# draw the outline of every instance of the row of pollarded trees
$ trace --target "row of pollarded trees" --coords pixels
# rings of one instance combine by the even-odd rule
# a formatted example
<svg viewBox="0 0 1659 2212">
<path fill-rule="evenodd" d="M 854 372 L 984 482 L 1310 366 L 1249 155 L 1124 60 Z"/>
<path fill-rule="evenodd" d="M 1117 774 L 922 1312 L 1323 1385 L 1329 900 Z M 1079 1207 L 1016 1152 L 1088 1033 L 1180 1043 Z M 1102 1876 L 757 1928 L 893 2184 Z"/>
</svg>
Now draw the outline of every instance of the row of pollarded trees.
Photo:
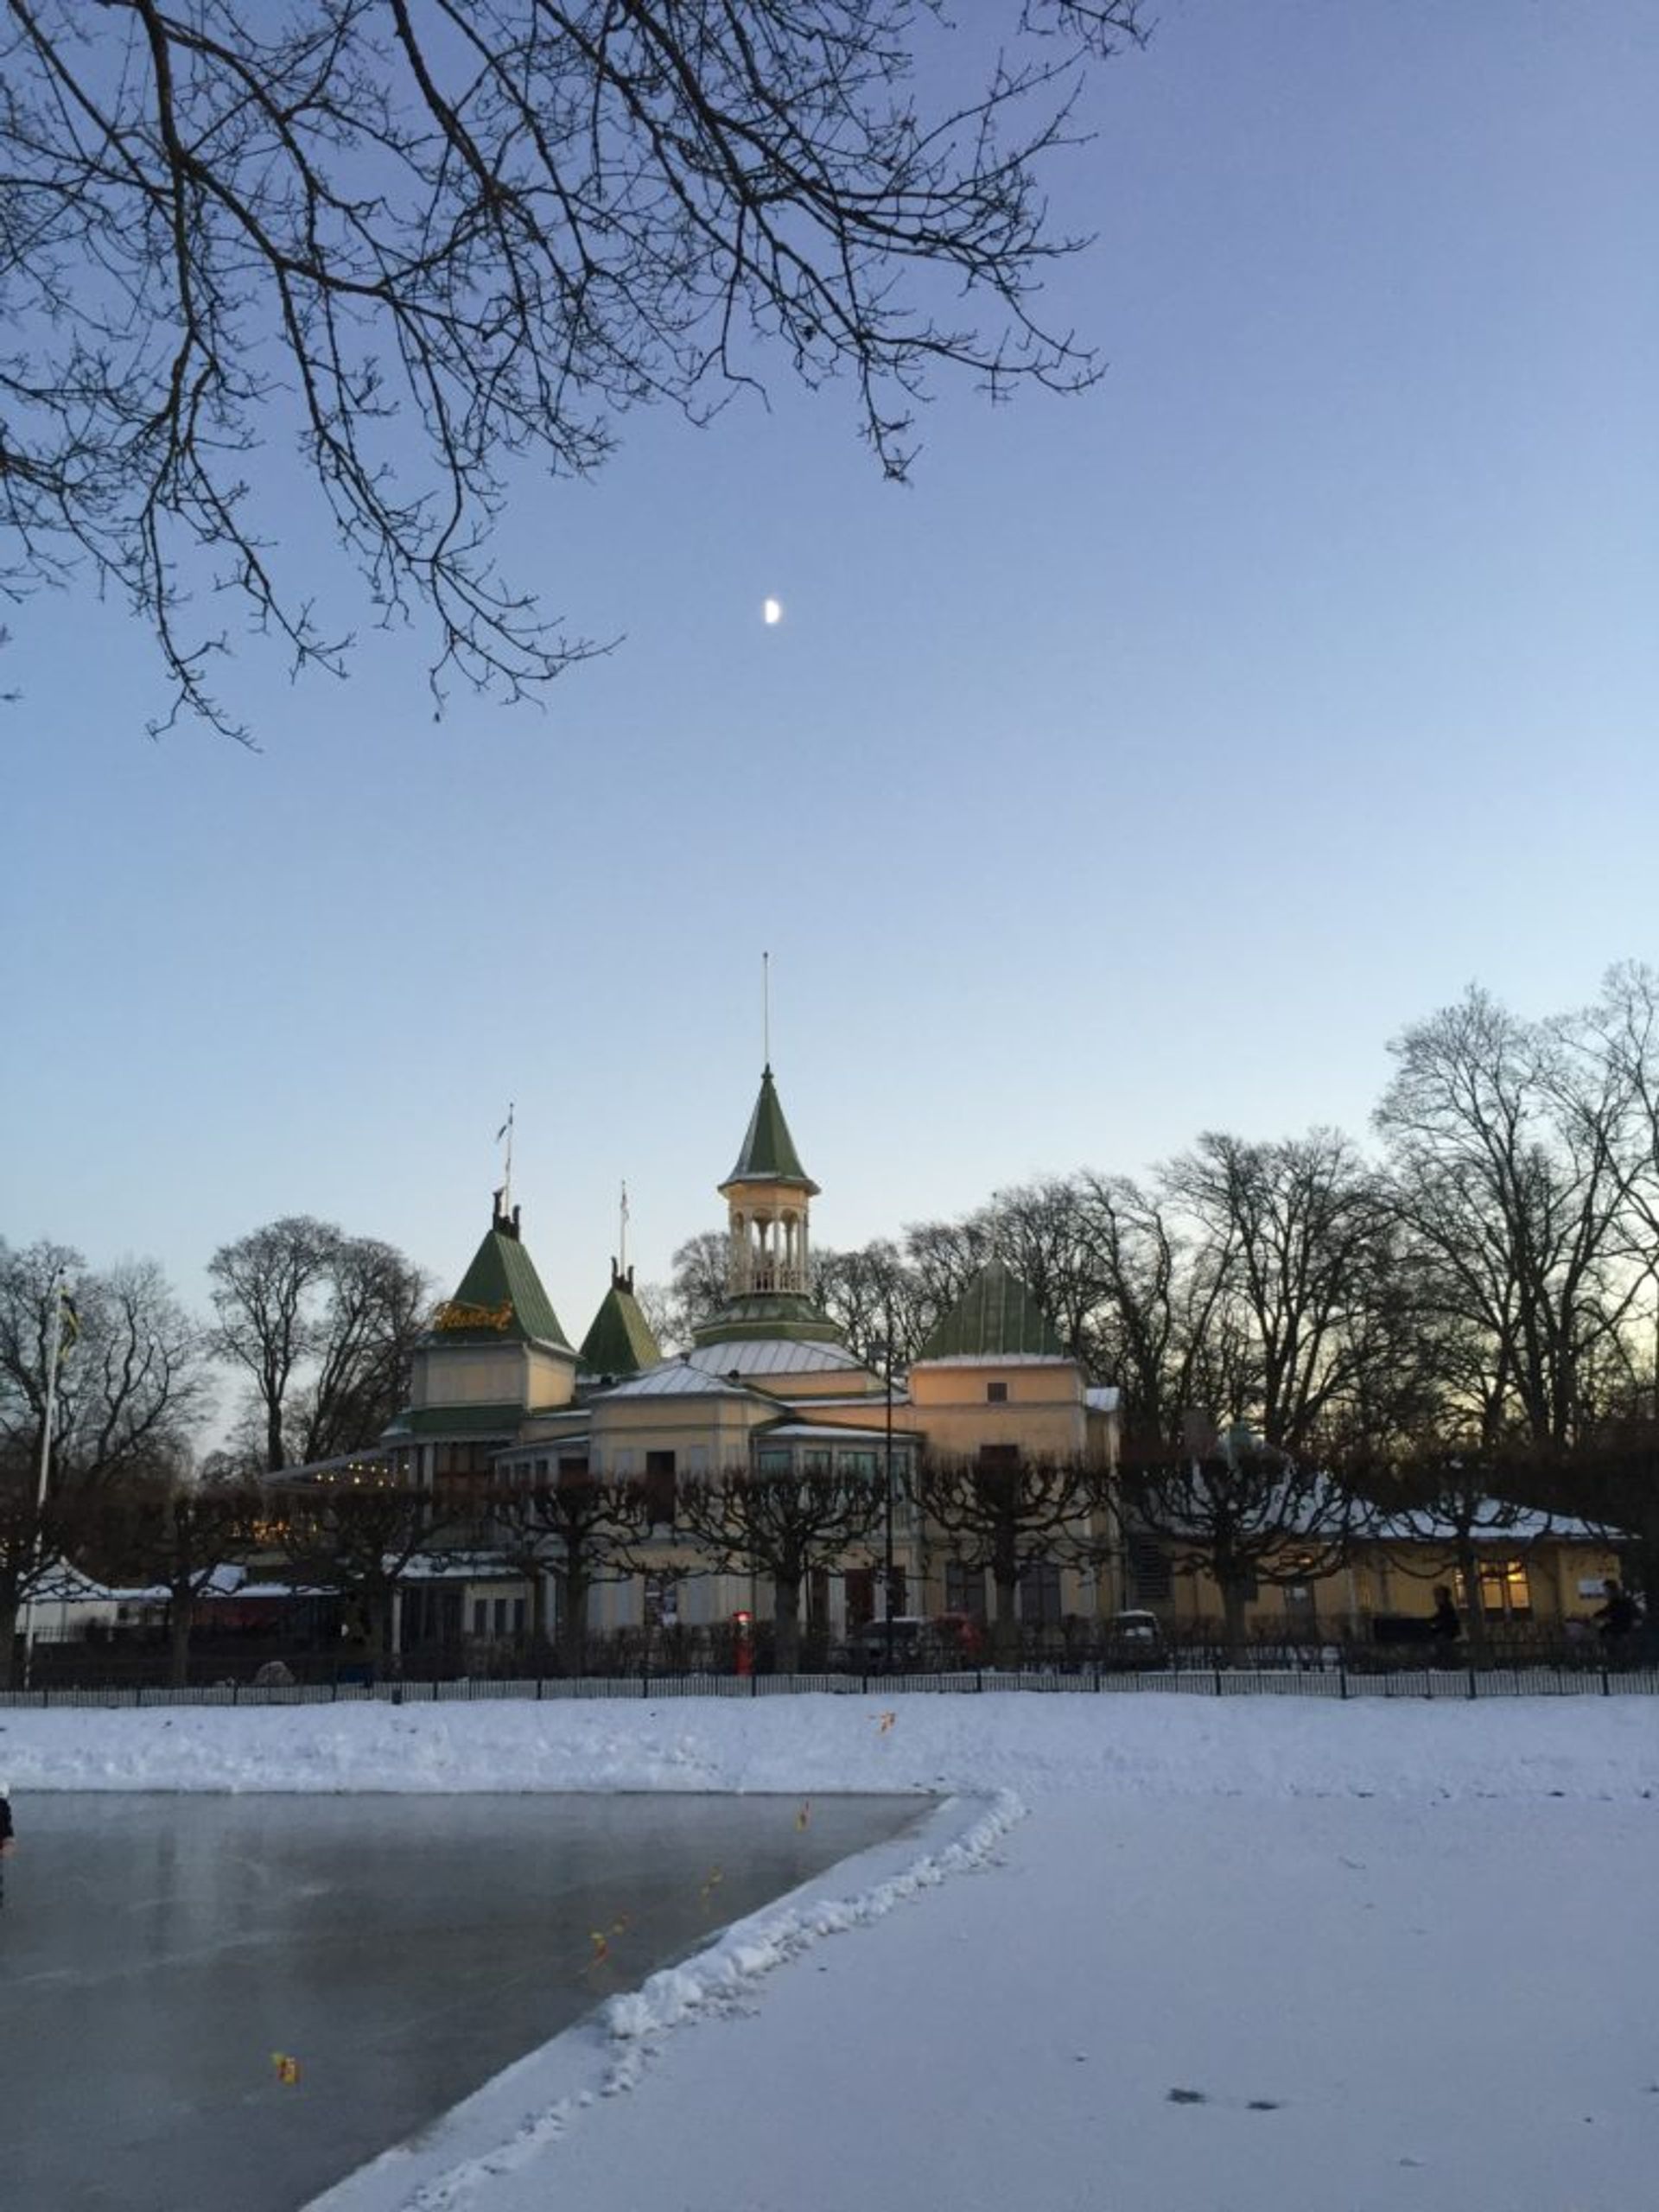
<svg viewBox="0 0 1659 2212">
<path fill-rule="evenodd" d="M 776 1666 L 792 1672 L 800 1655 L 802 1596 L 812 1575 L 871 1563 L 880 1555 L 887 1505 L 884 1487 L 863 1476 L 755 1472 L 746 1468 L 680 1483 L 671 1497 L 656 1482 L 565 1471 L 531 1484 L 416 1491 L 372 1478 L 334 1484 L 205 1483 L 180 1491 L 135 1487 L 60 1513 L 65 1548 L 114 1578 L 167 1589 L 175 1681 L 186 1680 L 193 1616 L 215 1567 L 258 1558 L 302 1589 L 335 1594 L 359 1621 L 365 1654 L 378 1664 L 388 1657 L 395 1593 L 418 1565 L 486 1551 L 534 1591 L 533 1643 L 547 1649 L 546 1582 L 560 1586 L 557 1657 L 568 1673 L 583 1669 L 589 1595 L 599 1584 L 640 1575 L 742 1574 L 769 1587 Z M 1245 1605 L 1256 1585 L 1306 1582 L 1331 1573 L 1351 1545 L 1382 1529 L 1458 1566 L 1471 1594 L 1479 1592 L 1481 1558 L 1495 1536 L 1521 1550 L 1543 1527 L 1535 1508 L 1493 1487 L 1523 1478 L 1541 1498 L 1567 1474 L 1612 1530 L 1632 1490 L 1659 1484 L 1659 1446 L 1651 1432 L 1610 1441 L 1567 1468 L 1547 1458 L 1484 1462 L 1476 1454 L 1338 1468 L 1298 1460 L 1240 1432 L 1207 1433 L 1162 1457 L 1134 1459 L 1116 1470 L 1013 1456 L 920 1462 L 910 1498 L 935 1551 L 989 1579 L 995 1593 L 990 1655 L 1006 1663 L 1018 1651 L 1020 1587 L 1039 1566 L 1102 1567 L 1132 1540 L 1154 1540 L 1173 1567 L 1210 1576 L 1220 1594 L 1225 1640 L 1236 1650 L 1246 1645 Z M 1470 1638 L 1478 1650 L 1484 1621 L 1471 1603 Z"/>
</svg>

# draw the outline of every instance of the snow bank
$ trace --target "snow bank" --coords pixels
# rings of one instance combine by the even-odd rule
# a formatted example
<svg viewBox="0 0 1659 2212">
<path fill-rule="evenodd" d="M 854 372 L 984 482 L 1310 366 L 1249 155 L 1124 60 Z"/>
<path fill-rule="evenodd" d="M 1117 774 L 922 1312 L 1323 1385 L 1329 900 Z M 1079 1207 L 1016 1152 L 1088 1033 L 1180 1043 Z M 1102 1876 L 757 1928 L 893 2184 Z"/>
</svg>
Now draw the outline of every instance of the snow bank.
<svg viewBox="0 0 1659 2212">
<path fill-rule="evenodd" d="M 377 1704 L 254 1708 L 0 1711 L 0 1770 L 15 1789 L 119 1789 L 310 1792 L 593 1791 L 884 1792 L 1020 1796 L 1331 1796 L 1632 1799 L 1659 1796 L 1659 1712 L 1645 1697 L 1517 1700 L 1478 1703 L 1001 1694 L 864 1699 L 848 1695 L 625 1701 L 497 1702 L 400 1707 Z"/>
</svg>

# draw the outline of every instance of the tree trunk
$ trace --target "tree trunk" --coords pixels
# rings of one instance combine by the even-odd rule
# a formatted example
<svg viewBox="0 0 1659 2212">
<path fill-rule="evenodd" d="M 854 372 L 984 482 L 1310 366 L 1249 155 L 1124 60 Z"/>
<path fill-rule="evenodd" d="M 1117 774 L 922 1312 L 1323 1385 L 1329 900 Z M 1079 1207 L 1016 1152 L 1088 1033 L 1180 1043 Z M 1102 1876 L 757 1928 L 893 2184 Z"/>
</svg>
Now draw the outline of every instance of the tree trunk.
<svg viewBox="0 0 1659 2212">
<path fill-rule="evenodd" d="M 0 1690 L 10 1689 L 13 1685 L 15 1675 L 15 1649 L 20 1606 L 15 1594 L 0 1595 Z"/>
<path fill-rule="evenodd" d="M 559 1648 L 561 1669 L 570 1676 L 584 1674 L 588 1607 L 591 1578 L 579 1558 L 568 1560 L 561 1586 L 562 1603 L 559 1623 Z"/>
<path fill-rule="evenodd" d="M 169 1638 L 168 1681 L 171 1688 L 181 1688 L 186 1687 L 188 1678 L 189 1644 L 194 1615 L 194 1598 L 189 1587 L 173 1590 L 170 1599 L 168 1618 Z"/>
<path fill-rule="evenodd" d="M 1478 1554 L 1472 1543 L 1460 1542 L 1457 1548 L 1457 1560 L 1464 1587 L 1467 1641 L 1471 1658 L 1478 1663 L 1487 1656 L 1488 1641 Z"/>
<path fill-rule="evenodd" d="M 365 1592 L 363 1600 L 367 1645 L 366 1656 L 373 1674 L 378 1677 L 384 1672 L 391 1649 L 391 1614 L 394 1593 L 391 1585 L 375 1587 Z"/>
<path fill-rule="evenodd" d="M 1224 1638 L 1230 1659 L 1235 1663 L 1240 1662 L 1245 1655 L 1248 1643 L 1246 1615 L 1247 1598 L 1245 1582 L 1235 1573 L 1220 1581 L 1224 1613 Z"/>
<path fill-rule="evenodd" d="M 798 1670 L 800 1644 L 799 1608 L 801 1578 L 773 1574 L 773 1599 L 774 1662 L 778 1673 L 792 1674 Z"/>
<path fill-rule="evenodd" d="M 1018 1575 L 997 1573 L 994 1577 L 995 1605 L 991 1642 L 994 1664 L 1000 1669 L 1017 1669 L 1020 1656 L 1020 1625 L 1017 1611 Z"/>
</svg>

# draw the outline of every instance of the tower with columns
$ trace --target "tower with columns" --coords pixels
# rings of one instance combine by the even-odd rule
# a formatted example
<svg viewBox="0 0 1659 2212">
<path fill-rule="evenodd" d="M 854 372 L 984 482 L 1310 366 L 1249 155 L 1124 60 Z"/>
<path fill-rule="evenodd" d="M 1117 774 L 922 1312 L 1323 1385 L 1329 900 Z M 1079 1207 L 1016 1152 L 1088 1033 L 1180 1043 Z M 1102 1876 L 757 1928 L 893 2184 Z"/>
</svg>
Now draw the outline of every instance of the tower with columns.
<svg viewBox="0 0 1659 2212">
<path fill-rule="evenodd" d="M 788 1128 L 768 1063 L 736 1163 L 718 1189 L 728 1209 L 728 1302 L 717 1317 L 696 1333 L 698 1344 L 754 1336 L 799 1340 L 838 1340 L 840 1333 L 812 1302 L 810 1260 L 810 1203 L 820 1188 L 804 1171 Z"/>
</svg>

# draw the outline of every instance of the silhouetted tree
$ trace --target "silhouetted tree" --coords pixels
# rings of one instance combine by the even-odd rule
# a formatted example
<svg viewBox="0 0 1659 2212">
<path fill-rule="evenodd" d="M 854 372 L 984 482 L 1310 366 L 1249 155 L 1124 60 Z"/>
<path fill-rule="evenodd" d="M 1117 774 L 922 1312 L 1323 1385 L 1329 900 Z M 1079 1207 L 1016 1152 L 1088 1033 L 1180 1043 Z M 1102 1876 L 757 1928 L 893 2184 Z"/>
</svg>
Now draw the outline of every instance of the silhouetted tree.
<svg viewBox="0 0 1659 2212">
<path fill-rule="evenodd" d="M 374 1239 L 349 1236 L 336 1225 L 308 1217 L 285 1217 L 219 1249 L 207 1267 L 217 1318 L 213 1349 L 251 1378 L 253 1408 L 263 1435 L 264 1465 L 269 1471 L 363 1449 L 374 1443 L 402 1402 L 410 1352 L 423 1328 L 431 1285 L 423 1272 L 390 1246 Z"/>
<path fill-rule="evenodd" d="M 688 1479 L 679 1484 L 674 1510 L 674 1532 L 690 1541 L 714 1569 L 751 1574 L 772 1585 L 776 1665 L 780 1672 L 795 1672 L 799 1655 L 801 1592 L 810 1573 L 844 1567 L 847 1553 L 872 1538 L 884 1519 L 886 1493 L 869 1478 L 850 1474 L 772 1473 L 739 1467 L 715 1478 Z"/>
<path fill-rule="evenodd" d="M 1116 1493 L 1126 1536 L 1154 1539 L 1173 1567 L 1210 1576 L 1219 1588 L 1227 1647 L 1236 1656 L 1247 1642 L 1246 1610 L 1255 1586 L 1296 1586 L 1322 1578 L 1338 1566 L 1367 1510 L 1313 1457 L 1304 1461 L 1262 1443 L 1238 1427 L 1219 1435 L 1211 1425 L 1194 1416 L 1181 1446 L 1130 1439 L 1119 1465 Z"/>
<path fill-rule="evenodd" d="M 182 1311 L 156 1263 L 132 1260 L 103 1271 L 88 1270 L 79 1252 L 46 1242 L 16 1251 L 0 1243 L 0 1687 L 10 1681 L 18 1610 L 105 1503 L 121 1491 L 187 1459 L 191 1434 L 208 1407 L 202 1332 Z M 47 1494 L 42 1508 L 39 1493 L 53 1307 L 68 1286 L 73 1319 L 60 1334 Z"/>
<path fill-rule="evenodd" d="M 995 1592 L 990 1649 L 997 1665 L 1013 1664 L 1019 1651 L 1018 1590 L 1038 1566 L 1094 1563 L 1105 1556 L 1111 1541 L 1104 1471 L 1076 1461 L 1046 1459 L 1022 1453 L 1017 1446 L 988 1446 L 970 1459 L 930 1454 L 924 1457 L 918 1478 L 923 1518 L 944 1539 L 945 1547 L 971 1572 L 989 1572 Z"/>
<path fill-rule="evenodd" d="M 487 543 L 517 455 L 572 477 L 601 464 L 626 410 L 662 400 L 701 416 L 776 360 L 809 386 L 849 378 L 861 430 L 889 476 L 908 468 L 914 404 L 936 373 L 964 369 L 999 396 L 1024 383 L 1075 389 L 1096 373 L 1090 356 L 1035 318 L 1038 277 L 1072 243 L 1054 232 L 1039 175 L 1073 135 L 1068 112 L 1082 69 L 1137 32 L 1135 0 L 1020 0 L 952 20 L 895 0 L 299 0 L 276 10 L 209 0 L 0 0 L 0 162 L 5 172 L 0 313 L 8 332 L 0 499 L 14 590 L 83 557 L 154 625 L 177 702 L 231 728 L 207 683 L 217 633 L 185 626 L 192 575 L 230 589 L 298 663 L 339 667 L 349 640 L 321 623 L 264 514 L 251 450 L 289 437 L 383 620 L 423 605 L 436 626 L 435 667 L 515 696 L 586 653 L 493 571 Z M 926 49 L 976 38 L 985 89 L 953 101 L 931 87 L 964 81 L 961 57 L 930 67 Z"/>
</svg>

